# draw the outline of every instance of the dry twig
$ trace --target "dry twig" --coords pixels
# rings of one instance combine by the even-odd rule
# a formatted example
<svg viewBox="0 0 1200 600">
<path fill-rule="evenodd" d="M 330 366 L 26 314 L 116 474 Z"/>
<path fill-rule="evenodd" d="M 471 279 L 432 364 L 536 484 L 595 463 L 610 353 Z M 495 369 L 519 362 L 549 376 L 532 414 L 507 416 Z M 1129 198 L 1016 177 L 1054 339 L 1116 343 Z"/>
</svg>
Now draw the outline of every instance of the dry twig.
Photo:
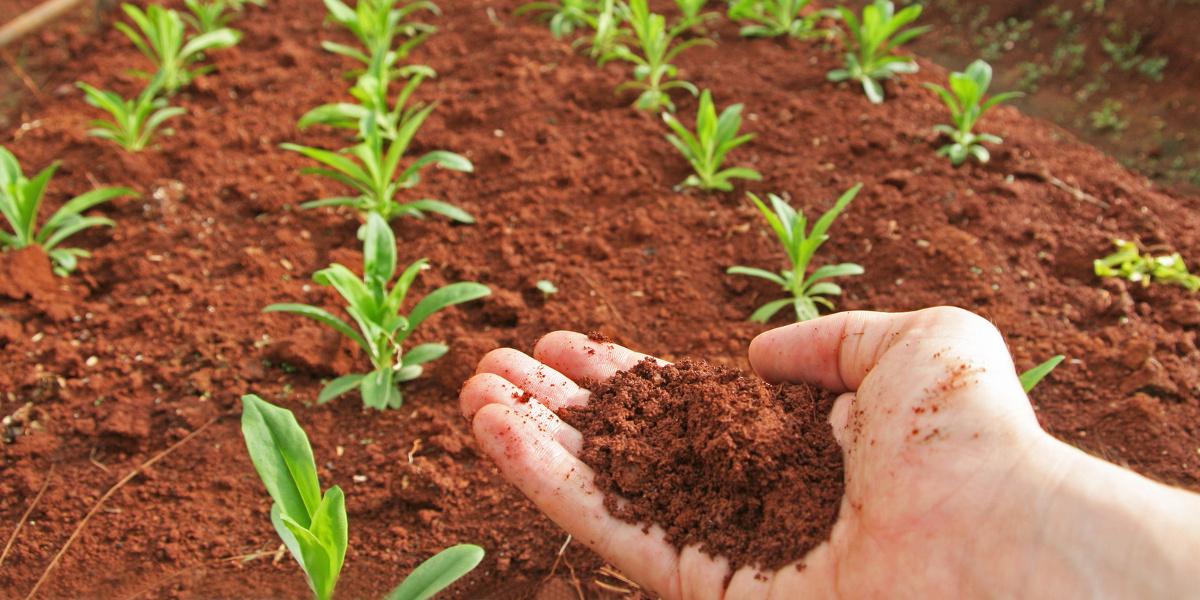
<svg viewBox="0 0 1200 600">
<path fill-rule="evenodd" d="M 214 417 L 181 440 L 177 442 L 137 467 L 108 490 L 93 506 L 77 525 L 71 535 L 46 568 L 24 600 L 32 600 L 49 575 L 75 540 L 76 540 L 91 517 L 95 515 L 112 495 L 135 477 L 143 470 L 152 465 L 195 437 L 217 421 L 227 415 L 219 415 Z"/>
<path fill-rule="evenodd" d="M 3 550 L 0 554 L 0 565 L 2 565 L 13 544 L 24 524 L 48 488 L 53 476 L 56 465 L 52 462 L 44 482 L 41 488 L 17 524 Z"/>
<path fill-rule="evenodd" d="M 1053 176 L 1048 176 L 1048 181 L 1056 187 L 1068 193 L 1078 201 L 1085 201 L 1104 209 L 1110 208 L 1110 204 L 1082 191 L 1082 190 L 1063 181 Z"/>
</svg>

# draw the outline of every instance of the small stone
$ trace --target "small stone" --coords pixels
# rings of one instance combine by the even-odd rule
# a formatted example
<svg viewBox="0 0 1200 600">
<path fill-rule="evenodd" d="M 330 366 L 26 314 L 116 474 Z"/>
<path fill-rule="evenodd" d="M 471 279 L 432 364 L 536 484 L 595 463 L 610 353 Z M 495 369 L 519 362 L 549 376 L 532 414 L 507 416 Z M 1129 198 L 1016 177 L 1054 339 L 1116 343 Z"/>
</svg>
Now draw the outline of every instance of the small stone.
<svg viewBox="0 0 1200 600">
<path fill-rule="evenodd" d="M 1155 349 L 1155 343 L 1149 340 L 1133 339 L 1128 342 L 1125 346 L 1121 360 L 1122 364 L 1127 368 L 1135 370 L 1139 368 L 1151 358 Z"/>
</svg>

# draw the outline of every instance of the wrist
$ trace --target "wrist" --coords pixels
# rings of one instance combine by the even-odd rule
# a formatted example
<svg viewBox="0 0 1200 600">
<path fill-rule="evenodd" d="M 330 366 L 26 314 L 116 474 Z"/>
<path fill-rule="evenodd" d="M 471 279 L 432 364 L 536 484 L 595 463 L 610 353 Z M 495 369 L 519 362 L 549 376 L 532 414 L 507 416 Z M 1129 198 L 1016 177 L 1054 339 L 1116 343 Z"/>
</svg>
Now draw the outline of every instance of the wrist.
<svg viewBox="0 0 1200 600">
<path fill-rule="evenodd" d="M 1006 559 L 1016 577 L 1006 587 L 1013 592 L 1011 598 L 1181 598 L 1200 589 L 1200 579 L 1194 566 L 1200 554 L 1200 496 L 1157 483 L 1046 436 L 1039 451 L 1028 455 L 1039 463 L 1028 468 L 1030 499 L 1014 507 L 1025 514 L 1015 516 L 1023 526 L 1015 529 L 1029 544 L 1024 551 Z"/>
</svg>

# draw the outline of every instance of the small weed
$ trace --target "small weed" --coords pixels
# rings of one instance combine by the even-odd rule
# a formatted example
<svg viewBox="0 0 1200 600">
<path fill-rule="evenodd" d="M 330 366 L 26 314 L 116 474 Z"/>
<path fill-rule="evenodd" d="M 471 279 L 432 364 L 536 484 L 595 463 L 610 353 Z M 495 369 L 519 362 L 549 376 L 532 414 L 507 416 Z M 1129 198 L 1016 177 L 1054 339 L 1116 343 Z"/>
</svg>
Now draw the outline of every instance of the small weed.
<svg viewBox="0 0 1200 600">
<path fill-rule="evenodd" d="M 1179 285 L 1191 291 L 1200 290 L 1200 277 L 1190 274 L 1180 254 L 1176 253 L 1168 256 L 1154 257 L 1149 254 L 1141 254 L 1136 242 L 1118 239 L 1113 241 L 1117 251 L 1103 258 L 1094 260 L 1094 270 L 1096 275 L 1102 277 L 1119 277 L 1148 287 L 1152 281 Z"/>
<path fill-rule="evenodd" d="M 1119 132 L 1124 130 L 1128 127 L 1129 123 L 1128 119 L 1121 117 L 1119 113 L 1124 107 L 1123 103 L 1108 97 L 1104 101 L 1100 110 L 1090 112 L 1089 115 L 1092 129 L 1096 131 L 1106 131 Z"/>
</svg>

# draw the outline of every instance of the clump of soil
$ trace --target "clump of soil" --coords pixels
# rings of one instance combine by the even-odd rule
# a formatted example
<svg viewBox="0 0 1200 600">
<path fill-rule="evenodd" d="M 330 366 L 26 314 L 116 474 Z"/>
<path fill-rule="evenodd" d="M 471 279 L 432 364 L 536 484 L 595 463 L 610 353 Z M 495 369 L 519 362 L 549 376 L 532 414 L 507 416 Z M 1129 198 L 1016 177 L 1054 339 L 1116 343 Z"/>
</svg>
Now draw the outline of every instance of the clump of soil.
<svg viewBox="0 0 1200 600">
<path fill-rule="evenodd" d="M 602 383 L 586 383 L 593 394 L 587 406 L 563 410 L 562 418 L 585 435 L 581 459 L 597 471 L 596 484 L 606 495 L 605 504 L 610 512 L 627 522 L 660 525 L 667 533 L 667 541 L 677 547 L 699 543 L 706 555 L 727 557 L 733 570 L 745 565 L 774 570 L 799 559 L 830 535 L 843 493 L 842 454 L 827 419 L 836 395 L 804 384 L 772 386 L 742 375 L 742 371 L 686 358 L 676 364 L 661 366 L 648 359 Z"/>
</svg>

